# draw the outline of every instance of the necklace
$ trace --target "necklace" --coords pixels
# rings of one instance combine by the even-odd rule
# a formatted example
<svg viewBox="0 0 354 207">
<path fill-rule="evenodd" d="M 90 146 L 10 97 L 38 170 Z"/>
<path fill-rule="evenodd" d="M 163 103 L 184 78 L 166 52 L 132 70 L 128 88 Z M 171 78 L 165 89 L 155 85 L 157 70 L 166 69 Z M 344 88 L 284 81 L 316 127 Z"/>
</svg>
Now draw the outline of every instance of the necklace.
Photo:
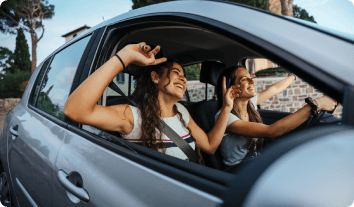
<svg viewBox="0 0 354 207">
<path fill-rule="evenodd" d="M 248 113 L 246 112 L 245 111 L 246 114 L 241 113 L 237 108 L 236 111 L 237 112 L 239 113 L 241 117 L 247 118 L 248 117 Z"/>
</svg>

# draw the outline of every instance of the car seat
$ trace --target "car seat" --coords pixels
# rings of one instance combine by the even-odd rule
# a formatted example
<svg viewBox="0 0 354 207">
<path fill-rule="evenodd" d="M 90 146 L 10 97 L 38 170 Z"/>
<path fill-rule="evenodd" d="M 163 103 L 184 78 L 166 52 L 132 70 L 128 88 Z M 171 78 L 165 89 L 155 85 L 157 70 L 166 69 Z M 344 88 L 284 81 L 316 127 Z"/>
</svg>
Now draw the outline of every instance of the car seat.
<svg viewBox="0 0 354 207">
<path fill-rule="evenodd" d="M 204 100 L 196 103 L 191 106 L 191 115 L 198 126 L 202 129 L 207 133 L 211 130 L 214 125 L 214 120 L 217 110 L 217 101 L 211 100 L 213 101 L 208 101 Z M 221 63 L 213 61 L 203 61 L 200 74 L 200 82 L 204 83 L 208 83 L 212 85 L 216 86 L 217 81 L 222 71 L 226 69 L 225 65 Z M 207 154 L 203 152 L 202 153 L 203 158 L 206 166 L 221 170 L 225 169 L 219 149 L 218 148 L 214 154 Z"/>
</svg>

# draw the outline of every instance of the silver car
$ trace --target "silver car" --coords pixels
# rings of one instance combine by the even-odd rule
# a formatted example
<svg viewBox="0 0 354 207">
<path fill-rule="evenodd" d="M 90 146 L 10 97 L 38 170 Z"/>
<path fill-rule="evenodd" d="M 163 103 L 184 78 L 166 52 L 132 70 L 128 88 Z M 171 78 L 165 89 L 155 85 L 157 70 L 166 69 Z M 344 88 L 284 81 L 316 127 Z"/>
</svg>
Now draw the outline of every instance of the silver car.
<svg viewBox="0 0 354 207">
<path fill-rule="evenodd" d="M 45 59 L 34 72 L 19 103 L 7 116 L 0 138 L 0 189 L 1 203 L 6 206 L 97 206 L 101 207 L 118 206 L 350 206 L 354 199 L 354 109 L 354 40 L 352 36 L 328 30 L 317 25 L 246 6 L 227 2 L 203 1 L 173 1 L 133 10 L 104 22 L 79 35 L 56 50 Z M 151 45 L 161 45 L 163 56 L 178 58 L 182 66 L 201 63 L 201 81 L 213 85 L 224 68 L 233 65 L 243 65 L 247 58 L 266 58 L 279 64 L 314 86 L 343 105 L 343 118 L 337 118 L 326 112 L 315 118 L 310 118 L 305 125 L 269 145 L 258 159 L 251 161 L 235 173 L 225 171 L 218 151 L 213 155 L 204 155 L 206 166 L 198 165 L 163 154 L 122 139 L 118 133 L 104 131 L 76 123 L 63 114 L 64 105 L 71 92 L 110 57 L 127 44 L 143 41 Z M 193 102 L 187 99 L 183 101 L 198 124 L 207 132 L 212 126 L 216 108 L 215 100 Z M 105 106 L 128 102 L 125 98 L 117 94 L 109 87 L 98 103 Z M 260 110 L 264 123 L 270 124 L 291 113 Z M 134 77 L 139 74 L 131 67 L 127 72 L 128 82 L 125 95 L 132 95 Z M 222 62 L 223 66 L 209 62 Z"/>
</svg>

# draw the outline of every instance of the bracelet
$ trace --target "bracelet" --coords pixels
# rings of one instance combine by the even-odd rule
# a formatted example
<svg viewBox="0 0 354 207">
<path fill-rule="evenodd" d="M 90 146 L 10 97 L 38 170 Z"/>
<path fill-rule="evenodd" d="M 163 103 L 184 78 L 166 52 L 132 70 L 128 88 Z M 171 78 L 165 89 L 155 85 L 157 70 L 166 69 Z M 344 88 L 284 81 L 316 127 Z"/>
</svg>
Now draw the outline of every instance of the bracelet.
<svg viewBox="0 0 354 207">
<path fill-rule="evenodd" d="M 318 115 L 320 111 L 320 108 L 318 103 L 316 99 L 313 99 L 314 102 L 317 107 L 316 114 Z"/>
<path fill-rule="evenodd" d="M 310 97 L 309 97 L 305 99 L 305 102 L 311 106 L 311 111 L 314 116 L 317 117 L 318 113 L 319 115 L 320 110 L 318 106 L 318 102 L 316 100 L 314 100 Z M 316 101 L 316 103 L 314 102 Z"/>
<path fill-rule="evenodd" d="M 123 70 L 126 68 L 124 63 L 120 57 L 119 58 L 118 54 L 115 54 L 116 58 L 117 56 L 118 58 L 122 64 L 123 66 Z"/>
</svg>

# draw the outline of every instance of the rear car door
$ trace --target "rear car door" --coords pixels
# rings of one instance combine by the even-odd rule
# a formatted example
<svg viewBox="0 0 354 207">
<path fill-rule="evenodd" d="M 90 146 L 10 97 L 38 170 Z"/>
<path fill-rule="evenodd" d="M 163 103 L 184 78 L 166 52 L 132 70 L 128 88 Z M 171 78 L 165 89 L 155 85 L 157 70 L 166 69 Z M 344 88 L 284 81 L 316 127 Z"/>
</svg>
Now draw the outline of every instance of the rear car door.
<svg viewBox="0 0 354 207">
<path fill-rule="evenodd" d="M 8 139 L 8 152 L 9 166 L 16 197 L 21 206 L 53 206 L 53 176 L 54 164 L 66 132 L 66 125 L 63 110 L 64 105 L 70 91 L 77 69 L 86 47 L 92 35 L 87 36 L 52 55 L 45 61 L 38 74 L 34 74 L 36 81 L 32 80 L 32 85 L 26 88 L 32 88 L 31 97 L 29 89 L 25 93 L 20 103 L 15 109 L 16 114 L 11 123 L 10 130 L 13 137 Z"/>
</svg>

